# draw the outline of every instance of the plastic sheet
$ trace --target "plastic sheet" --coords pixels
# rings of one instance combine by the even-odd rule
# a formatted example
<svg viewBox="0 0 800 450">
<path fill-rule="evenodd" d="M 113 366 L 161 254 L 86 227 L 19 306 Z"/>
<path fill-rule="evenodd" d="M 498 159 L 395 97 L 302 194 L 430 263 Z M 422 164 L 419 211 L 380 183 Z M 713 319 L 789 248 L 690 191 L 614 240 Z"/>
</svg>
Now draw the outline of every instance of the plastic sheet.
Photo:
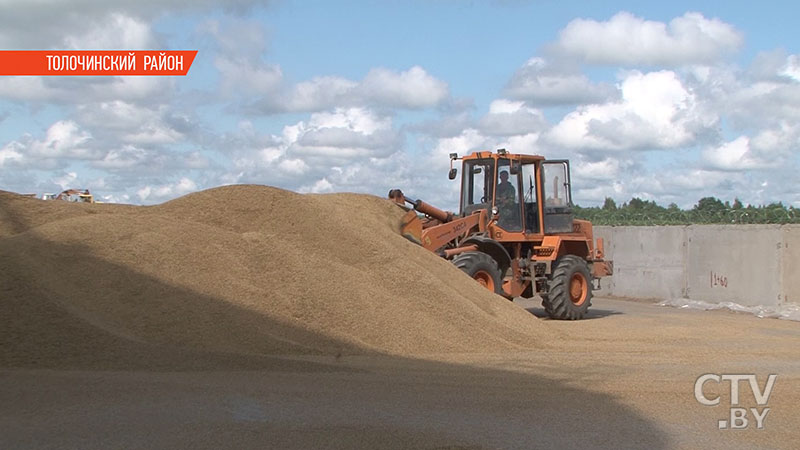
<svg viewBox="0 0 800 450">
<path fill-rule="evenodd" d="M 733 311 L 752 314 L 760 318 L 775 318 L 796 321 L 800 321 L 800 305 L 796 304 L 787 304 L 776 306 L 757 305 L 755 306 L 746 306 L 731 302 L 712 303 L 708 302 L 683 298 L 677 298 L 662 301 L 657 304 L 660 306 L 667 306 L 680 308 L 704 310 L 712 310 L 727 309 Z"/>
</svg>

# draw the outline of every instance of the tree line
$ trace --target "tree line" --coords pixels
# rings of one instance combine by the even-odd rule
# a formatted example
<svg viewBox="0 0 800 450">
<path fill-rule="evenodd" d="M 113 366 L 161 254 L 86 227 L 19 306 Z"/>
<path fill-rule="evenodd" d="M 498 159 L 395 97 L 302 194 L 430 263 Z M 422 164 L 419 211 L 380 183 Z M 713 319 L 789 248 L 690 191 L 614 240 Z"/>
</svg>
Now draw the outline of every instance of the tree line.
<svg viewBox="0 0 800 450">
<path fill-rule="evenodd" d="M 595 225 L 678 225 L 701 224 L 777 224 L 800 223 L 800 209 L 784 205 L 780 202 L 757 206 L 745 205 L 737 198 L 732 203 L 713 197 L 703 197 L 690 210 L 685 210 L 672 203 L 666 207 L 659 205 L 654 201 L 645 200 L 635 197 L 619 206 L 611 197 L 606 197 L 603 205 L 598 207 L 583 207 L 576 205 L 572 208 L 576 218 L 588 220 Z"/>
</svg>

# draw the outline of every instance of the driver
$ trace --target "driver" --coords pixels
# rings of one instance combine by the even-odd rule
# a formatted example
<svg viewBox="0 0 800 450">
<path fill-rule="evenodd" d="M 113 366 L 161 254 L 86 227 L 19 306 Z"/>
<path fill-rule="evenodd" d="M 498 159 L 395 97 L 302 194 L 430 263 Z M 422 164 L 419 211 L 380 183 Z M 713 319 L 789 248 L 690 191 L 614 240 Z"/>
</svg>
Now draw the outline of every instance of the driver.
<svg viewBox="0 0 800 450">
<path fill-rule="evenodd" d="M 509 175 L 506 170 L 502 170 L 499 174 L 500 181 L 497 186 L 496 193 L 496 203 L 499 213 L 501 226 L 508 227 L 513 227 L 517 225 L 515 216 L 516 188 L 509 181 Z"/>
<path fill-rule="evenodd" d="M 497 201 L 498 205 L 506 205 L 504 206 L 512 205 L 516 199 L 516 190 L 513 185 L 509 181 L 509 175 L 506 170 L 502 170 L 499 175 L 500 181 L 497 186 Z"/>
</svg>

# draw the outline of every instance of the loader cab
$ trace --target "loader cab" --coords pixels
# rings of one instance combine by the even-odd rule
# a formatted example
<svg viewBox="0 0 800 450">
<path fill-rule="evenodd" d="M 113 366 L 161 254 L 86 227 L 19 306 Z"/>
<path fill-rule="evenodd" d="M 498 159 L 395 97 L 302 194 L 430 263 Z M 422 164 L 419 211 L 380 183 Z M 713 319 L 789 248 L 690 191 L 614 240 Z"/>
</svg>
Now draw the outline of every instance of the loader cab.
<svg viewBox="0 0 800 450">
<path fill-rule="evenodd" d="M 539 234 L 569 233 L 573 231 L 573 218 L 571 196 L 569 162 L 565 160 L 544 160 L 541 156 L 523 155 L 514 155 L 503 153 L 479 152 L 464 158 L 463 165 L 460 212 L 463 217 L 482 209 L 496 212 L 497 221 L 496 226 L 509 233 Z"/>
<path fill-rule="evenodd" d="M 565 160 L 540 160 L 526 161 L 523 156 L 519 173 L 523 200 L 521 204 L 524 229 L 526 233 L 538 234 L 542 232 L 542 223 L 544 227 L 544 234 L 568 233 L 573 231 L 573 218 L 571 196 L 569 162 Z"/>
</svg>

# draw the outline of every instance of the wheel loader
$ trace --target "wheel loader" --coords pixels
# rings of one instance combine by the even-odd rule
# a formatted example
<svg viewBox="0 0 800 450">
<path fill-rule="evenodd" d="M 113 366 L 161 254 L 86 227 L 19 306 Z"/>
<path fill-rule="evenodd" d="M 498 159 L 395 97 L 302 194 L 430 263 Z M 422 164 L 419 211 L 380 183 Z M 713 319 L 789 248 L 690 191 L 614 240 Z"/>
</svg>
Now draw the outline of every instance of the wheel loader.
<svg viewBox="0 0 800 450">
<path fill-rule="evenodd" d="M 449 179 L 454 180 L 459 172 L 454 163 L 461 159 L 461 193 L 459 213 L 445 211 L 420 200 L 407 197 L 400 189 L 392 189 L 388 197 L 409 211 L 403 217 L 401 233 L 410 240 L 442 256 L 486 288 L 509 299 L 540 296 L 543 306 L 550 317 L 555 319 L 574 320 L 583 318 L 591 304 L 592 290 L 599 288 L 600 278 L 613 274 L 613 263 L 604 259 L 603 239 L 594 240 L 592 226 L 588 221 L 574 219 L 572 211 L 569 160 L 546 160 L 542 155 L 510 154 L 504 148 L 496 151 L 480 151 L 461 157 L 454 153 L 450 155 Z"/>
</svg>

